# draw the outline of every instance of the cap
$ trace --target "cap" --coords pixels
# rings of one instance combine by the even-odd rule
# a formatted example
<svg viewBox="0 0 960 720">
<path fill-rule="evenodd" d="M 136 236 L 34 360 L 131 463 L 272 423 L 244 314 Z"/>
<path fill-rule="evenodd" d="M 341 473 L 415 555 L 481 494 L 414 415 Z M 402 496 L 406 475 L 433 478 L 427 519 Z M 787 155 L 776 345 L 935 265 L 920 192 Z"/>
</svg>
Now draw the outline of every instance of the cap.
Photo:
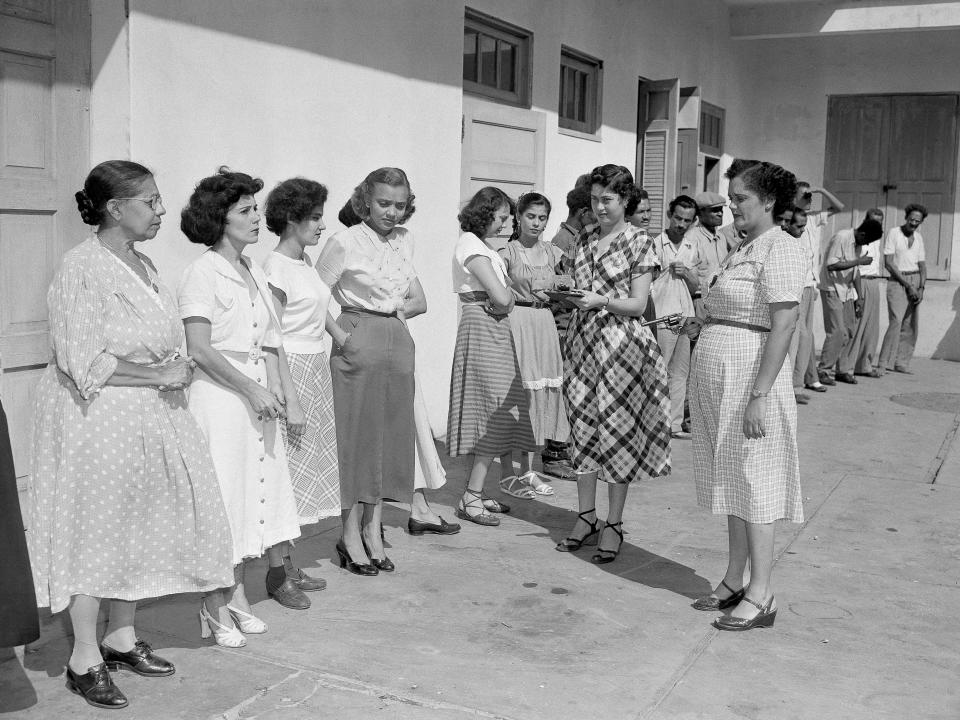
<svg viewBox="0 0 960 720">
<path fill-rule="evenodd" d="M 697 194 L 694 199 L 699 209 L 711 208 L 713 207 L 726 205 L 727 201 L 723 196 L 717 193 L 708 191 L 704 191 Z"/>
</svg>

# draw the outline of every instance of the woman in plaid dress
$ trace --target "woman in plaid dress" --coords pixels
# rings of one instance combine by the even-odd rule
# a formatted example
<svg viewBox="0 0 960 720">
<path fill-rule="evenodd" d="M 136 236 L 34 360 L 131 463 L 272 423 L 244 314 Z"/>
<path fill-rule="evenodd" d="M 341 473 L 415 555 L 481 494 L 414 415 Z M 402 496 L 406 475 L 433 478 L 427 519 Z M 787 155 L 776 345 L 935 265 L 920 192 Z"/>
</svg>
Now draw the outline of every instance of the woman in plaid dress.
<svg viewBox="0 0 960 720">
<path fill-rule="evenodd" d="M 598 551 L 590 560 L 600 565 L 615 560 L 622 543 L 622 514 L 629 484 L 639 476 L 660 477 L 670 473 L 667 373 L 655 337 L 640 321 L 646 306 L 655 259 L 649 239 L 640 243 L 641 232 L 626 221 L 635 211 L 641 194 L 626 167 L 609 164 L 595 168 L 591 174 L 591 204 L 600 226 L 589 234 L 579 238 L 571 274 L 576 288 L 584 293 L 570 301 L 576 308 L 566 334 L 564 385 L 571 428 L 573 466 L 578 470 L 579 517 L 570 535 L 556 546 L 558 551 L 572 552 L 597 536 Z M 608 483 L 608 515 L 601 531 L 595 513 L 596 485 L 598 479 Z"/>
<path fill-rule="evenodd" d="M 793 174 L 771 163 L 736 160 L 727 173 L 731 206 L 737 231 L 746 236 L 721 264 L 720 271 L 704 298 L 704 317 L 687 322 L 688 336 L 700 335 L 694 357 L 690 391 L 695 472 L 698 504 L 728 518 L 729 556 L 726 574 L 714 593 L 693 603 L 698 610 L 732 609 L 731 614 L 713 622 L 721 630 L 742 630 L 773 625 L 777 610 L 770 583 L 776 519 L 802 521 L 796 429 L 796 406 L 791 382 L 792 368 L 786 356 L 795 323 L 803 284 L 805 262 L 798 244 L 773 221 L 791 203 L 797 185 Z M 750 567 L 749 585 L 742 586 L 748 560 Z"/>
</svg>

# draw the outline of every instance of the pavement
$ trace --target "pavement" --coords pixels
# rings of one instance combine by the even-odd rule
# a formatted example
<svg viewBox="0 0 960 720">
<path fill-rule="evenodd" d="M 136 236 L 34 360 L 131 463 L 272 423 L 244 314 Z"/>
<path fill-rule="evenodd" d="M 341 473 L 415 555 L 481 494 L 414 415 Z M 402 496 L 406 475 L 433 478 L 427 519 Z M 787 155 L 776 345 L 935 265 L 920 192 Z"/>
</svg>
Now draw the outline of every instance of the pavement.
<svg viewBox="0 0 960 720">
<path fill-rule="evenodd" d="M 173 678 L 150 679 L 123 672 L 115 678 L 131 702 L 123 711 L 95 710 L 64 689 L 64 667 L 70 652 L 69 622 L 62 615 L 44 618 L 40 641 L 0 656 L 0 713 L 4 718 L 257 719 L 521 720 L 866 719 L 960 719 L 960 625 L 950 608 L 960 600 L 960 363 L 916 359 L 912 375 L 892 374 L 832 388 L 798 409 L 805 523 L 778 526 L 774 583 L 780 609 L 774 628 L 723 634 L 709 625 L 715 614 L 695 611 L 689 605 L 720 579 L 725 566 L 725 521 L 696 507 L 690 441 L 674 440 L 673 475 L 631 487 L 625 518 L 626 540 L 619 560 L 603 567 L 589 563 L 590 550 L 565 555 L 552 549 L 575 521 L 576 484 L 558 481 L 554 498 L 510 501 L 514 508 L 497 529 L 467 524 L 458 536 L 408 536 L 403 507 L 385 510 L 386 537 L 398 572 L 373 578 L 357 577 L 336 566 L 337 520 L 308 527 L 293 554 L 304 569 L 329 581 L 309 611 L 287 610 L 265 596 L 263 560 L 248 564 L 248 595 L 270 632 L 248 638 L 248 647 L 231 651 L 199 639 L 196 594 L 142 602 L 137 623 L 140 635 L 178 667 Z M 464 461 L 448 462 L 449 483 L 432 500 L 448 521 L 466 473 Z"/>
</svg>

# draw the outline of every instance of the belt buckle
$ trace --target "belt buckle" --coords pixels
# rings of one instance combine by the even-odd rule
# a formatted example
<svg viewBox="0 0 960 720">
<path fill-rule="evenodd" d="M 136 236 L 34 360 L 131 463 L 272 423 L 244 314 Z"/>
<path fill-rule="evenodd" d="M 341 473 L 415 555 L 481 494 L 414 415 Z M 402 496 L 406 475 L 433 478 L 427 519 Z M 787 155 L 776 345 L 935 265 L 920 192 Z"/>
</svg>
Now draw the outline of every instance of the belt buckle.
<svg viewBox="0 0 960 720">
<path fill-rule="evenodd" d="M 258 347 L 253 347 L 249 352 L 249 357 L 251 361 L 255 362 L 259 362 L 263 355 L 262 350 Z"/>
</svg>

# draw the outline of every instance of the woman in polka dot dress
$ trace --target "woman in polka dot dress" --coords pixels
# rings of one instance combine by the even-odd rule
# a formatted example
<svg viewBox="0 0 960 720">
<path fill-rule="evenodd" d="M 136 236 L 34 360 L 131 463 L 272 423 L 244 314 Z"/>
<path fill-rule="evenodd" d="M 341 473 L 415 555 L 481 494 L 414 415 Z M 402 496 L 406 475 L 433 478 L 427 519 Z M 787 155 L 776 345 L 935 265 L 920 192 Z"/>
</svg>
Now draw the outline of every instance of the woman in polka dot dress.
<svg viewBox="0 0 960 720">
<path fill-rule="evenodd" d="M 97 233 L 67 253 L 47 293 L 53 359 L 38 385 L 28 539 L 38 602 L 55 613 L 69 606 L 75 641 L 67 670 L 67 687 L 97 707 L 117 708 L 128 705 L 123 693 L 114 685 L 108 669 L 126 668 L 145 676 L 170 676 L 175 669 L 137 638 L 134 626 L 136 600 L 170 594 L 213 590 L 232 584 L 229 527 L 208 448 L 188 410 L 184 390 L 192 380 L 194 363 L 178 354 L 185 338 L 173 294 L 161 283 L 151 261 L 132 246 L 155 236 L 165 211 L 153 177 L 145 167 L 128 161 L 109 161 L 94 167 L 76 198 L 85 223 L 97 226 Z M 101 644 L 96 639 L 100 598 L 111 598 L 110 615 Z"/>
</svg>

